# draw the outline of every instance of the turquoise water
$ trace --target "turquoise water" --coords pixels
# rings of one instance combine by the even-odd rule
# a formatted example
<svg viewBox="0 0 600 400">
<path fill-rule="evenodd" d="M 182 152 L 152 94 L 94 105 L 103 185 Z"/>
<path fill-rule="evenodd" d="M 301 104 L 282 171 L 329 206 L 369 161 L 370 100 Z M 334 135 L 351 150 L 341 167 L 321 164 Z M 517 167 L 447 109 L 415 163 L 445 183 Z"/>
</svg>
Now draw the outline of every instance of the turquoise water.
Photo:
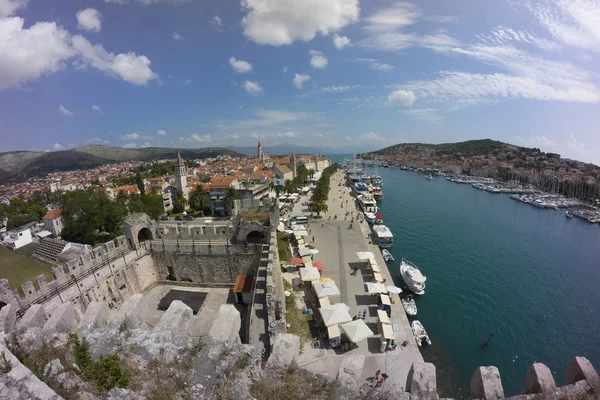
<svg viewBox="0 0 600 400">
<path fill-rule="evenodd" d="M 470 378 L 479 365 L 493 365 L 499 368 L 506 396 L 523 392 L 527 369 L 534 362 L 544 362 L 553 373 L 557 384 L 565 384 L 565 371 L 571 359 L 577 355 L 586 357 L 600 369 L 600 227 L 575 218 L 566 219 L 563 211 L 539 209 L 516 201 L 503 194 L 492 194 L 447 181 L 440 176 L 429 182 L 423 174 L 380 168 L 379 173 L 383 177 L 384 199 L 380 202 L 385 224 L 394 232 L 394 245 L 390 250 L 397 261 L 388 265 L 393 276 L 397 274 L 399 262 L 403 257 L 415 263 L 428 278 L 425 295 L 417 297 L 418 317 L 430 335 L 434 346 L 422 350 L 424 359 L 436 365 L 440 396 L 468 397 Z M 494 335 L 486 351 L 480 345 L 493 331 Z"/>
</svg>

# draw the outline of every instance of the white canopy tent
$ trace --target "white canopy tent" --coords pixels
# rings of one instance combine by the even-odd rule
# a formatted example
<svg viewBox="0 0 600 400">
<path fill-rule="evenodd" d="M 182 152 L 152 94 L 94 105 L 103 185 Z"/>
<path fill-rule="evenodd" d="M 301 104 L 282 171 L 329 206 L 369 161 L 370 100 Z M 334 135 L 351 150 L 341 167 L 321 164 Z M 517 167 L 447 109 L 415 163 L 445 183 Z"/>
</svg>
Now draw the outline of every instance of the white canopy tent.
<svg viewBox="0 0 600 400">
<path fill-rule="evenodd" d="M 340 325 L 341 330 L 345 333 L 352 342 L 355 343 L 365 339 L 375 334 L 371 330 L 365 323 L 362 319 L 358 319 L 353 321 Z"/>
<path fill-rule="evenodd" d="M 300 247 L 298 250 L 300 257 L 309 256 L 312 254 L 311 250 L 304 247 Z"/>
<path fill-rule="evenodd" d="M 300 271 L 300 276 L 303 282 L 304 281 L 310 281 L 318 279 L 320 279 L 320 274 L 317 268 L 313 267 L 304 267 L 299 269 Z"/>
<path fill-rule="evenodd" d="M 329 296 L 337 296 L 341 294 L 336 284 L 332 281 L 333 282 L 319 282 L 314 284 L 315 291 L 318 298 Z"/>
<path fill-rule="evenodd" d="M 324 323 L 328 327 L 334 325 L 352 321 L 352 318 L 349 313 L 349 308 L 346 304 L 342 303 L 338 303 L 329 306 L 323 307 L 319 309 L 321 315 Z"/>
<path fill-rule="evenodd" d="M 357 255 L 360 260 L 363 260 L 367 261 L 375 258 L 374 254 L 371 252 L 357 252 Z"/>
<path fill-rule="evenodd" d="M 286 231 L 285 230 L 285 227 L 283 222 L 280 222 L 277 228 L 277 231 L 282 232 Z"/>
<path fill-rule="evenodd" d="M 367 293 L 372 294 L 387 293 L 387 291 L 384 285 L 380 283 L 374 282 L 367 282 L 366 284 L 365 282 Z"/>
</svg>

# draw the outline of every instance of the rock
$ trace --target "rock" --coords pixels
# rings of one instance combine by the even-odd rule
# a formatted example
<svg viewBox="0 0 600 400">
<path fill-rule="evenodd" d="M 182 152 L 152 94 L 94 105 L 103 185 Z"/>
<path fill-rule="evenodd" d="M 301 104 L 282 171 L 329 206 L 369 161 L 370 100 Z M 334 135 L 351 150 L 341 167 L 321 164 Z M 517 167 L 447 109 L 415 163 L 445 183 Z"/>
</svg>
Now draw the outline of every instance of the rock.
<svg viewBox="0 0 600 400">
<path fill-rule="evenodd" d="M 478 368 L 472 377 L 470 382 L 471 392 L 469 399 L 479 399 L 486 400 L 503 399 L 505 398 L 502 384 L 500 374 L 497 368 L 493 366 L 483 366 Z"/>
<path fill-rule="evenodd" d="M 556 385 L 551 372 L 548 367 L 541 363 L 534 363 L 529 368 L 527 372 L 525 386 L 525 394 L 536 394 L 540 393 L 546 395 L 552 395 L 556 390 Z"/>
<path fill-rule="evenodd" d="M 437 392 L 436 369 L 433 363 L 415 362 L 412 365 L 407 377 L 406 391 L 411 393 L 412 396 L 419 398 L 437 399 L 438 397 Z"/>
<path fill-rule="evenodd" d="M 283 334 L 278 334 L 274 339 L 274 341 L 271 354 L 266 364 L 267 368 L 276 369 L 284 369 L 288 367 L 300 353 L 300 337 L 289 333 L 285 333 Z"/>
<path fill-rule="evenodd" d="M 64 368 L 62 364 L 59 359 L 55 359 L 51 361 L 44 367 L 44 375 L 48 377 L 54 376 L 59 374 L 64 371 Z"/>
<path fill-rule="evenodd" d="M 594 390 L 596 394 L 600 395 L 600 379 L 598 374 L 589 360 L 584 357 L 575 357 L 568 366 L 566 372 L 567 383 L 572 384 L 584 379 L 588 382 L 589 386 Z"/>
<path fill-rule="evenodd" d="M 239 313 L 233 305 L 229 304 L 225 304 L 220 306 L 217 316 L 211 327 L 209 334 L 210 340 L 214 342 L 224 342 L 231 345 L 236 344 L 240 344 L 241 340 L 239 336 L 239 332 L 241 325 L 241 318 Z"/>
<path fill-rule="evenodd" d="M 8 304 L 0 309 L 0 332 L 9 333 L 15 328 L 16 324 L 16 312 L 15 307 L 10 304 Z"/>
<path fill-rule="evenodd" d="M 46 322 L 42 330 L 42 334 L 72 332 L 76 330 L 79 322 L 79 317 L 75 309 L 71 303 L 67 302 L 60 305 L 53 311 L 51 316 Z"/>
<path fill-rule="evenodd" d="M 193 314 L 192 309 L 180 300 L 174 300 L 170 305 L 166 312 L 162 316 L 160 320 L 153 330 L 156 332 L 168 333 L 174 338 L 186 338 L 189 334 L 188 326 Z"/>
<path fill-rule="evenodd" d="M 102 302 L 91 302 L 85 312 L 79 324 L 78 331 L 79 334 L 84 336 L 96 329 L 105 327 L 107 325 L 109 316 L 109 309 L 106 303 Z"/>
<path fill-rule="evenodd" d="M 35 304 L 29 307 L 29 308 L 21 319 L 17 324 L 17 329 L 24 329 L 37 327 L 38 328 L 42 328 L 46 322 L 46 314 L 42 306 L 43 305 Z"/>
<path fill-rule="evenodd" d="M 109 323 L 109 327 L 121 329 L 123 327 L 127 329 L 134 329 L 139 327 L 144 321 L 149 310 L 143 298 L 143 295 L 138 293 L 134 295 L 124 302 Z"/>
<path fill-rule="evenodd" d="M 139 395 L 132 391 L 127 389 L 119 388 L 112 388 L 108 393 L 107 400 L 145 400 L 146 397 Z"/>
<path fill-rule="evenodd" d="M 343 358 L 342 362 L 338 370 L 337 378 L 340 383 L 344 386 L 354 390 L 358 389 L 361 382 L 360 379 L 362 372 L 365 360 L 365 355 L 351 355 Z"/>
<path fill-rule="evenodd" d="M 54 380 L 60 385 L 66 389 L 76 389 L 80 387 L 84 383 L 82 379 L 75 373 L 71 371 L 67 372 L 63 372 L 54 377 Z"/>
</svg>

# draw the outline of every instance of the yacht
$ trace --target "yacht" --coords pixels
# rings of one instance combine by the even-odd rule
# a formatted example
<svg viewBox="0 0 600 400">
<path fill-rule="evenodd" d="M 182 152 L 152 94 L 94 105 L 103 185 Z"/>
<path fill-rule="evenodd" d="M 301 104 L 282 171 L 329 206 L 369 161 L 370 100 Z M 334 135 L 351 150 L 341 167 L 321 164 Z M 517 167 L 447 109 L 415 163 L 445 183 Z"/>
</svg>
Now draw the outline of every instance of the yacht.
<svg viewBox="0 0 600 400">
<path fill-rule="evenodd" d="M 372 195 L 370 193 L 366 192 L 358 196 L 358 201 L 361 208 L 364 213 L 376 213 L 378 209 L 377 206 L 376 202 Z"/>
<path fill-rule="evenodd" d="M 530 204 L 537 207 L 542 208 L 546 208 L 546 206 L 544 202 L 540 199 L 535 199 L 537 200 L 531 201 L 530 201 L 529 205 Z"/>
<path fill-rule="evenodd" d="M 366 212 L 368 213 L 365 213 L 365 219 L 366 219 L 368 223 L 372 224 L 376 222 L 377 219 L 375 213 L 370 212 Z"/>
<path fill-rule="evenodd" d="M 431 341 L 424 327 L 420 321 L 416 320 L 411 323 L 411 327 L 417 344 L 420 347 L 428 345 L 431 345 Z"/>
<path fill-rule="evenodd" d="M 372 229 L 374 241 L 379 247 L 384 248 L 390 248 L 393 244 L 393 235 L 389 228 L 384 225 L 372 225 Z"/>
<path fill-rule="evenodd" d="M 388 250 L 384 249 L 382 251 L 382 255 L 385 261 L 387 262 L 394 261 L 394 257 L 392 255 Z"/>
<path fill-rule="evenodd" d="M 403 279 L 408 287 L 411 291 L 418 295 L 424 294 L 425 284 L 426 278 L 415 265 L 403 258 L 400 265 L 400 274 Z"/>
<path fill-rule="evenodd" d="M 383 192 L 380 186 L 374 186 L 372 189 L 372 194 L 375 200 L 382 200 L 383 198 Z"/>
<path fill-rule="evenodd" d="M 417 308 L 416 303 L 412 295 L 405 296 L 407 297 L 401 299 L 401 302 L 405 311 L 408 316 L 413 316 L 417 315 Z"/>
<path fill-rule="evenodd" d="M 547 208 L 551 208 L 555 210 L 559 210 L 558 205 L 556 203 L 550 202 L 545 202 L 545 207 Z"/>
</svg>

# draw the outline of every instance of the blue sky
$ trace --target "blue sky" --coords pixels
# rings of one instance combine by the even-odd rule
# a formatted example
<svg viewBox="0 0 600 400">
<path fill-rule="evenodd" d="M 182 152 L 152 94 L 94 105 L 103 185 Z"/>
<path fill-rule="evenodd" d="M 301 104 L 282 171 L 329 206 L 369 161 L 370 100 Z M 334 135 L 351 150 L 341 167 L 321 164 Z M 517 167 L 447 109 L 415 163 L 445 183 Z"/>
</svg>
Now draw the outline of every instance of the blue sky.
<svg viewBox="0 0 600 400">
<path fill-rule="evenodd" d="M 485 0 L 423 0 L 416 2 L 337 0 L 50 0 L 44 1 L 0 0 L 0 151 L 23 150 L 58 150 L 93 143 L 130 147 L 155 146 L 194 147 L 288 143 L 312 145 L 318 144 L 358 151 L 379 148 L 401 142 L 449 142 L 488 137 L 520 145 L 533 146 L 568 157 L 600 164 L 600 56 L 600 2 L 596 0 Z"/>
</svg>

